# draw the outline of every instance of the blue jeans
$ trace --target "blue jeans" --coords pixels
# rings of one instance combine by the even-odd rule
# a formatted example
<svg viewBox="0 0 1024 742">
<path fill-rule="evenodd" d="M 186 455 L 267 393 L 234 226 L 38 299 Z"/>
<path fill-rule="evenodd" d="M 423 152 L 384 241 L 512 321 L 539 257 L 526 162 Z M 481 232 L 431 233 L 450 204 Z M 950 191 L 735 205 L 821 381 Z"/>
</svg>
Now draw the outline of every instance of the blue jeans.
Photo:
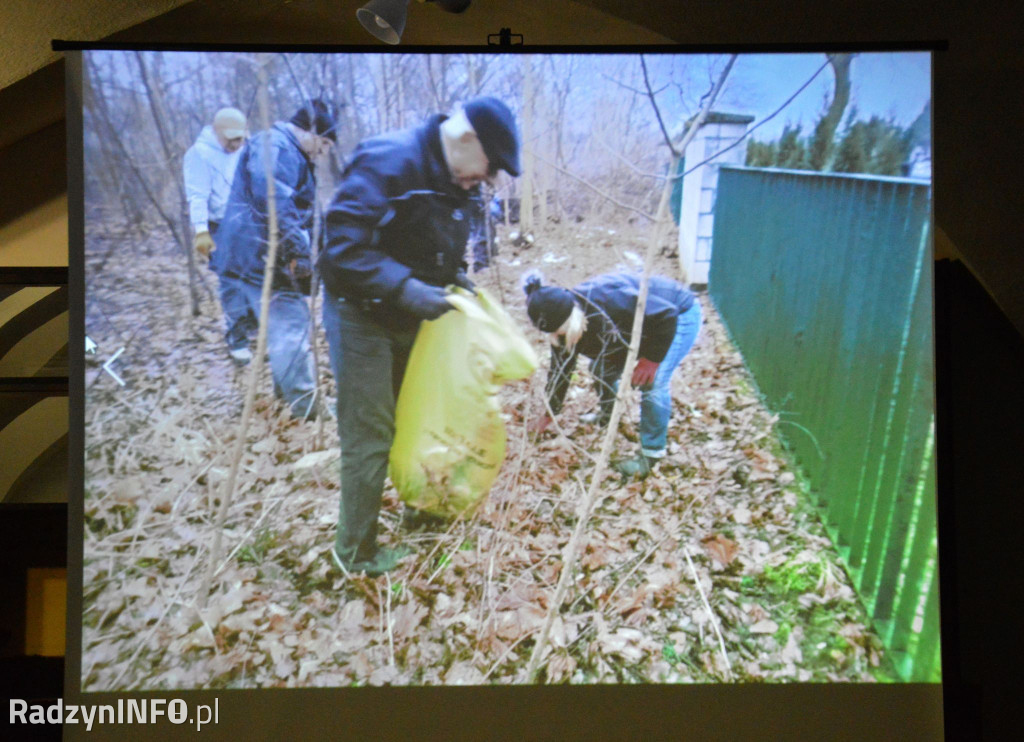
<svg viewBox="0 0 1024 742">
<path fill-rule="evenodd" d="M 236 350 L 249 347 L 251 340 L 255 337 L 258 326 L 258 304 L 255 312 L 251 309 L 240 279 L 225 275 L 218 275 L 219 297 L 225 320 L 226 329 L 225 340 L 229 350 Z"/>
<path fill-rule="evenodd" d="M 315 390 L 314 366 L 309 337 L 310 325 L 310 316 L 307 297 L 296 292 L 284 291 L 272 291 L 270 295 L 267 334 L 267 348 L 274 384 L 275 394 L 288 404 L 293 415 L 304 416 L 309 412 L 314 400 Z M 247 308 L 255 317 L 259 316 L 262 288 L 239 279 L 236 285 L 244 298 Z"/>
<path fill-rule="evenodd" d="M 323 325 L 329 343 L 331 362 L 338 389 L 337 415 L 341 454 L 341 495 L 335 549 L 339 559 L 348 564 L 371 560 L 377 550 L 377 524 L 394 432 L 395 404 L 418 327 L 408 330 L 392 330 L 379 325 L 357 306 L 324 291 Z"/>
<path fill-rule="evenodd" d="M 640 433 L 642 452 L 646 457 L 661 458 L 666 454 L 668 425 L 671 414 L 671 377 L 693 346 L 698 336 L 702 319 L 702 311 L 698 300 L 695 296 L 692 307 L 678 317 L 675 337 L 657 371 L 654 382 L 649 389 L 642 391 L 641 400 Z"/>
<path fill-rule="evenodd" d="M 220 301 L 225 320 L 225 341 L 230 351 L 249 347 L 251 340 L 255 337 L 258 326 L 258 307 L 255 313 L 251 310 L 240 283 L 240 279 L 234 276 L 218 274 L 210 264 L 211 270 L 217 275 Z M 209 221 L 210 236 L 216 245 L 220 222 Z"/>
</svg>

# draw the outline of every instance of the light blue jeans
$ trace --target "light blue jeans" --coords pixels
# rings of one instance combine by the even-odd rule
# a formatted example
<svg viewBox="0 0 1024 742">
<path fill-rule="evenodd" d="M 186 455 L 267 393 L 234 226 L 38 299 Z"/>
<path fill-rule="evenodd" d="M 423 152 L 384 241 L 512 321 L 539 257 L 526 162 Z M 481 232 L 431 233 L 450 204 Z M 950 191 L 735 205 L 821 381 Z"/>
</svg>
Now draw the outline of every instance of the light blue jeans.
<svg viewBox="0 0 1024 742">
<path fill-rule="evenodd" d="M 225 341 L 230 351 L 249 347 L 251 340 L 255 338 L 258 326 L 258 304 L 255 312 L 251 309 L 242 286 L 243 282 L 236 276 L 218 274 L 210 264 L 210 270 L 217 276 L 220 301 L 225 321 Z M 219 222 L 210 221 L 209 226 L 211 236 L 217 246 L 217 234 L 219 230 Z"/>
<path fill-rule="evenodd" d="M 225 320 L 226 329 L 225 340 L 229 350 L 236 350 L 250 347 L 251 340 L 255 338 L 258 325 L 258 301 L 255 313 L 251 308 L 244 289 L 244 283 L 241 279 L 225 275 L 218 275 L 219 297 Z"/>
<path fill-rule="evenodd" d="M 671 380 L 673 374 L 693 346 L 699 334 L 702 321 L 702 311 L 698 300 L 695 296 L 692 307 L 678 317 L 675 337 L 658 369 L 653 383 L 649 389 L 642 391 L 641 400 L 640 433 L 642 452 L 646 457 L 657 458 L 665 457 L 668 425 L 671 415 Z"/>
<path fill-rule="evenodd" d="M 309 338 L 310 322 L 308 298 L 300 293 L 288 291 L 272 291 L 270 295 L 267 334 L 267 352 L 269 357 L 276 395 L 288 404 L 294 416 L 305 416 L 313 403 L 315 388 L 313 360 Z M 259 317 L 262 288 L 241 280 L 237 284 L 253 316 Z"/>
</svg>

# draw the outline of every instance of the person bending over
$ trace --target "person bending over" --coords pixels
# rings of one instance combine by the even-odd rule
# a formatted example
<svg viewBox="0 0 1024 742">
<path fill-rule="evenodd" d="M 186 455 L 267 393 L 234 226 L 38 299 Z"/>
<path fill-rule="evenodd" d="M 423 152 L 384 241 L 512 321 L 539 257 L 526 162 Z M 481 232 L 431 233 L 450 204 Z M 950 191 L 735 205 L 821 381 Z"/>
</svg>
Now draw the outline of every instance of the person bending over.
<svg viewBox="0 0 1024 742">
<path fill-rule="evenodd" d="M 615 273 L 596 276 L 570 289 L 546 284 L 540 272 L 531 271 L 522 278 L 529 318 L 535 327 L 550 336 L 551 357 L 546 392 L 551 413 L 560 413 L 578 356 L 582 354 L 591 360 L 591 370 L 598 387 L 600 403 L 596 419 L 603 426 L 609 421 L 628 352 L 641 277 L 627 273 Z M 673 374 L 694 344 L 701 326 L 701 307 L 695 296 L 682 284 L 663 276 L 651 276 L 645 308 L 637 361 L 631 379 L 632 385 L 642 389 L 640 423 L 641 450 L 636 457 L 616 464 L 616 470 L 628 477 L 645 477 L 666 453 L 668 424 L 671 416 L 670 382 Z M 553 419 L 546 413 L 533 424 L 533 432 L 542 433 Z"/>
</svg>

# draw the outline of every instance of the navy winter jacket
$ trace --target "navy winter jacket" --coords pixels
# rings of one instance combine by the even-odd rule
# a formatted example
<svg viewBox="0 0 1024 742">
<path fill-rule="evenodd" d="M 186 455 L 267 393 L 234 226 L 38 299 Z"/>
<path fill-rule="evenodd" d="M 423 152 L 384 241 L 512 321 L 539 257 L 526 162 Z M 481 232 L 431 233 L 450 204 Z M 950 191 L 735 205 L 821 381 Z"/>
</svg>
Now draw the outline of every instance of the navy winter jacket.
<svg viewBox="0 0 1024 742">
<path fill-rule="evenodd" d="M 315 185 L 313 165 L 286 124 L 278 121 L 269 129 L 254 136 L 242 150 L 233 181 L 224 217 L 217 232 L 217 248 L 211 255 L 211 265 L 218 273 L 241 278 L 251 283 L 262 283 L 268 245 L 268 212 L 266 167 L 264 159 L 265 143 L 272 162 L 277 227 L 279 239 L 273 286 L 275 290 L 299 290 L 286 266 L 294 259 L 310 261 L 311 255 L 310 232 L 314 219 Z"/>
<path fill-rule="evenodd" d="M 374 320 L 391 327 L 414 327 L 419 320 L 395 305 L 401 283 L 411 276 L 432 285 L 443 286 L 453 282 L 456 274 L 466 268 L 464 257 L 470 226 L 470 213 L 477 190 L 466 191 L 453 184 L 443 154 L 438 125 L 447 117 L 435 114 L 420 126 L 367 139 L 355 149 L 325 217 L 326 245 L 318 264 L 328 293 L 354 302 L 371 313 Z"/>
<path fill-rule="evenodd" d="M 578 355 L 582 354 L 592 359 L 591 370 L 597 382 L 603 414 L 609 414 L 615 398 L 615 384 L 621 376 L 627 358 L 641 277 L 632 274 L 621 273 L 597 276 L 570 289 L 587 317 L 587 328 L 571 352 L 560 343 L 551 345 L 551 363 L 546 389 L 551 409 L 556 414 L 560 412 Z M 679 315 L 691 308 L 694 301 L 694 295 L 681 284 L 664 276 L 652 276 L 650 280 L 638 356 L 659 364 L 663 360 L 674 339 Z"/>
</svg>

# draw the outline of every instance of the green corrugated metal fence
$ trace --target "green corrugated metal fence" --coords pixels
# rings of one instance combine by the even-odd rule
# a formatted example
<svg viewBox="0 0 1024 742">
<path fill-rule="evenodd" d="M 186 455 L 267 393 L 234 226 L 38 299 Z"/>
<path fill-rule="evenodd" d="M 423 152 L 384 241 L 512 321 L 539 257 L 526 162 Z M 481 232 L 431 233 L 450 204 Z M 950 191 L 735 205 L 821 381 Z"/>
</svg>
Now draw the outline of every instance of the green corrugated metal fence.
<svg viewBox="0 0 1024 742">
<path fill-rule="evenodd" d="M 779 431 L 802 467 L 825 520 L 898 671 L 907 681 L 932 681 L 940 679 L 932 329 L 931 195 L 928 185 L 905 179 L 724 167 L 720 171 L 715 209 L 709 290 L 713 300 L 770 409 L 779 414 Z"/>
</svg>

